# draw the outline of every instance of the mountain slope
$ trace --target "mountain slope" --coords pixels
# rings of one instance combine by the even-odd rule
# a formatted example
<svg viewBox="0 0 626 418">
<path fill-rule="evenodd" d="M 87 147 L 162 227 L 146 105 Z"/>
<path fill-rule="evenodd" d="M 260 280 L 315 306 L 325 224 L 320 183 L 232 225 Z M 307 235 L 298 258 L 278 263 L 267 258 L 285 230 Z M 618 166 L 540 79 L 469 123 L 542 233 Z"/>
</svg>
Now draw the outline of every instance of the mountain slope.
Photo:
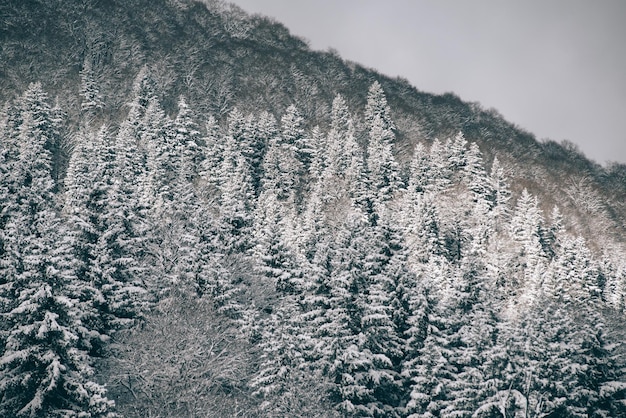
<svg viewBox="0 0 626 418">
<path fill-rule="evenodd" d="M 69 105 L 70 118 L 76 121 L 80 103 L 78 95 L 79 71 L 89 64 L 105 102 L 103 120 L 117 121 L 129 100 L 130 82 L 143 66 L 150 67 L 167 113 L 173 112 L 179 96 L 184 95 L 196 112 L 212 114 L 220 119 L 236 105 L 245 113 L 261 107 L 279 116 L 291 103 L 296 103 L 309 124 L 323 124 L 329 113 L 329 104 L 336 94 L 343 94 L 351 108 L 363 108 L 364 92 L 372 81 L 379 80 L 388 96 L 398 128 L 398 150 L 401 159 L 408 159 L 416 142 L 422 140 L 444 139 L 462 131 L 469 140 L 478 142 L 489 161 L 495 154 L 508 166 L 517 192 L 523 186 L 540 195 L 547 208 L 556 203 L 571 217 L 573 230 L 590 238 L 610 234 L 613 239 L 622 240 L 626 232 L 626 189 L 623 164 L 604 168 L 589 161 L 571 144 L 539 143 L 532 136 L 507 122 L 493 110 L 484 110 L 476 103 L 465 103 L 452 94 L 438 96 L 422 93 L 402 80 L 390 79 L 330 53 L 310 51 L 305 42 L 290 35 L 283 26 L 266 18 L 246 15 L 235 7 L 217 1 L 202 3 L 171 1 L 99 1 L 61 2 L 49 1 L 8 1 L 0 5 L 0 12 L 3 17 L 0 29 L 0 83 L 3 99 L 16 96 L 31 82 L 41 81 L 52 96 Z M 356 127 L 362 139 L 363 129 Z"/>
<path fill-rule="evenodd" d="M 373 417 L 626 416 L 626 390 L 623 318 L 626 307 L 626 268 L 623 244 L 624 166 L 605 169 L 588 161 L 569 144 L 539 143 L 492 112 L 448 94 L 434 97 L 328 53 L 314 52 L 279 24 L 214 1 L 84 1 L 67 4 L 57 1 L 11 1 L 0 4 L 1 91 L 7 101 L 0 114 L 0 358 L 0 416 L 163 417 L 208 416 Z"/>
</svg>

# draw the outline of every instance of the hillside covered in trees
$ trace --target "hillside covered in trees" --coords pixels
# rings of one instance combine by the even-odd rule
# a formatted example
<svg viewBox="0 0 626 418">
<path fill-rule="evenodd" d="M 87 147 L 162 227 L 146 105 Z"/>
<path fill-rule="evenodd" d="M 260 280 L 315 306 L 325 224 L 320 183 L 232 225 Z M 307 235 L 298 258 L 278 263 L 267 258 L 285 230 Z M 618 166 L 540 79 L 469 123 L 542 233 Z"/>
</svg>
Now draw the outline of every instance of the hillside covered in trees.
<svg viewBox="0 0 626 418">
<path fill-rule="evenodd" d="M 0 5 L 0 95 L 3 102 L 0 121 L 0 417 L 626 417 L 626 388 L 623 320 L 626 288 L 625 225 L 626 167 L 618 164 L 602 167 L 588 160 L 571 145 L 537 141 L 491 112 L 450 95 L 432 96 L 327 53 L 314 52 L 279 24 L 218 2 L 85 0 L 63 3 L 52 1 L 8 1 Z"/>
</svg>

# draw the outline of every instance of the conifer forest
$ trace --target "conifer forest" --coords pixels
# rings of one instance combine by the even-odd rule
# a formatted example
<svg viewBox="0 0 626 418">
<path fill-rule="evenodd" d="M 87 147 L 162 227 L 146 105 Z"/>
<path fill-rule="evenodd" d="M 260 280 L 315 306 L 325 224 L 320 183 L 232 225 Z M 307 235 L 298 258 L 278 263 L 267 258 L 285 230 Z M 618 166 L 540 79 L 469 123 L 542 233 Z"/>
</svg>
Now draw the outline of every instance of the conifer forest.
<svg viewBox="0 0 626 418">
<path fill-rule="evenodd" d="M 498 113 L 449 94 L 438 96 L 420 92 L 403 80 L 386 77 L 328 52 L 314 51 L 278 23 L 220 1 L 166 0 L 5 0 L 0 5 L 0 417 L 112 418 L 117 417 L 503 417 L 626 417 L 626 326 L 626 165 L 601 166 L 586 159 L 572 144 L 543 141 L 505 121 Z"/>
</svg>

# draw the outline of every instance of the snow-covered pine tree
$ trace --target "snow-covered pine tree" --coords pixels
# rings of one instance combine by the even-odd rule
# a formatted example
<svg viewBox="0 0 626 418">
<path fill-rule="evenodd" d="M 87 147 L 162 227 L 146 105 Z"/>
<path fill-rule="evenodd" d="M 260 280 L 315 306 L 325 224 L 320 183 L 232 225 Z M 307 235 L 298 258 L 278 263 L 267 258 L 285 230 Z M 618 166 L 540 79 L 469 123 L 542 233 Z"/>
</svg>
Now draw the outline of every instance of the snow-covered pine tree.
<svg viewBox="0 0 626 418">
<path fill-rule="evenodd" d="M 314 126 L 311 132 L 311 148 L 312 152 L 311 159 L 311 163 L 309 167 L 309 177 L 314 181 L 320 179 L 327 164 L 327 151 L 326 136 L 321 130 L 319 126 Z"/>
<path fill-rule="evenodd" d="M 104 101 L 94 74 L 90 57 L 86 57 L 83 64 L 83 67 L 80 72 L 81 83 L 80 88 L 80 95 L 82 96 L 81 109 L 82 111 L 91 116 L 95 115 L 96 113 L 104 108 Z"/>
<path fill-rule="evenodd" d="M 409 327 L 409 286 L 415 281 L 405 264 L 406 260 L 399 233 L 388 220 L 386 213 L 382 213 L 379 224 L 373 227 L 361 217 L 361 223 L 354 224 L 358 229 L 351 232 L 356 235 L 351 241 L 344 273 L 336 272 L 338 277 L 346 277 L 341 281 L 349 284 L 344 302 L 348 315 L 349 334 L 344 337 L 342 345 L 335 355 L 335 363 L 331 370 L 336 385 L 335 394 L 340 410 L 346 415 L 360 414 L 366 416 L 400 416 L 404 393 L 403 380 L 399 372 L 404 353 L 404 333 Z"/>
<path fill-rule="evenodd" d="M 252 155 L 253 150 L 249 134 L 253 133 L 250 129 L 251 125 L 246 119 L 242 112 L 235 106 L 228 115 L 227 135 L 233 139 L 241 151 L 245 155 Z"/>
<path fill-rule="evenodd" d="M 444 407 L 443 402 L 446 398 L 446 387 L 455 379 L 458 371 L 450 361 L 450 350 L 454 343 L 455 327 L 460 327 L 459 314 L 456 309 L 455 292 L 450 288 L 457 283 L 451 282 L 453 271 L 446 259 L 442 257 L 432 257 L 427 264 L 418 272 L 418 276 L 427 293 L 427 301 L 423 312 L 418 312 L 418 324 L 422 323 L 425 328 L 419 335 L 416 345 L 409 346 L 412 357 L 405 360 L 402 365 L 402 375 L 410 380 L 409 386 L 410 390 L 409 397 L 406 407 L 406 413 L 412 418 L 431 416 L 436 416 Z M 422 317 L 425 311 L 426 319 Z"/>
<path fill-rule="evenodd" d="M 298 158 L 295 147 L 285 143 L 281 137 L 278 136 L 271 139 L 263 161 L 263 176 L 261 180 L 262 187 L 264 191 L 272 191 L 280 201 L 286 201 L 296 203 L 296 193 L 299 187 L 299 175 L 302 171 L 302 165 Z"/>
<path fill-rule="evenodd" d="M 388 105 L 380 84 L 376 82 L 369 89 L 365 118 L 369 135 L 369 141 L 367 151 L 367 169 L 373 193 L 374 207 L 392 199 L 397 191 L 402 187 L 402 183 L 399 172 L 399 166 L 395 158 L 393 150 L 395 138 L 394 130 L 395 126 L 392 122 Z"/>
<path fill-rule="evenodd" d="M 371 199 L 368 195 L 368 183 L 363 151 L 356 141 L 354 124 L 346 104 L 342 96 L 338 95 L 333 101 L 331 115 L 331 128 L 325 141 L 321 142 L 317 147 L 327 145 L 328 151 L 318 147 L 318 164 L 320 168 L 320 179 L 319 190 L 324 193 L 320 196 L 325 203 L 331 204 L 331 208 L 338 208 L 349 198 L 350 204 L 355 205 L 364 210 L 371 211 Z"/>
<path fill-rule="evenodd" d="M 93 417 L 112 417 L 113 403 L 105 397 L 105 389 L 93 380 L 92 361 L 88 354 L 97 331 L 89 328 L 92 324 L 84 320 L 93 317 L 86 309 L 91 307 L 88 301 L 77 299 L 82 288 L 77 278 L 72 274 L 69 248 L 62 241 L 59 221 L 51 211 L 40 208 L 28 228 L 24 221 L 18 226 L 22 231 L 20 250 L 22 251 L 21 272 L 11 280 L 12 308 L 2 312 L 8 327 L 0 364 L 0 389 L 4 393 L 0 403 L 0 412 L 6 416 L 71 416 L 83 413 Z"/>
<path fill-rule="evenodd" d="M 205 125 L 205 133 L 202 137 L 201 153 L 203 158 L 199 167 L 199 175 L 201 180 L 200 184 L 203 197 L 208 200 L 212 200 L 216 198 L 218 188 L 220 183 L 221 169 L 221 165 L 224 150 L 223 147 L 222 135 L 217 121 L 213 116 L 209 116 Z"/>
<path fill-rule="evenodd" d="M 430 146 L 429 155 L 430 164 L 429 173 L 429 180 L 428 187 L 429 191 L 437 192 L 444 191 L 449 187 L 451 183 L 452 171 L 450 167 L 449 156 L 449 151 L 441 141 L 437 138 L 435 138 Z"/>
<path fill-rule="evenodd" d="M 429 169 L 430 171 L 430 157 L 428 152 L 420 141 L 415 147 L 409 168 L 408 193 L 423 193 L 427 190 L 430 178 Z"/>
<path fill-rule="evenodd" d="M 482 155 L 478 146 L 475 142 L 472 142 L 465 154 L 465 165 L 463 168 L 464 178 L 475 202 L 482 200 L 486 200 L 493 194 L 490 188 L 490 184 L 488 180 L 488 176 L 483 163 Z"/>
<path fill-rule="evenodd" d="M 225 140 L 224 151 L 221 168 L 220 193 L 220 207 L 221 219 L 225 228 L 223 237 L 224 253 L 230 253 L 245 252 L 254 246 L 252 232 L 252 225 L 254 209 L 253 205 L 254 197 L 250 168 L 247 161 L 235 140 L 232 136 L 227 136 Z"/>
<path fill-rule="evenodd" d="M 613 260 L 609 254 L 604 254 L 599 267 L 601 276 L 604 282 L 603 294 L 603 298 L 608 304 L 611 307 L 618 312 L 622 312 L 626 307 L 626 262 L 622 260 Z"/>
<path fill-rule="evenodd" d="M 564 220 L 562 215 L 558 206 L 554 206 L 550 215 L 550 224 L 541 230 L 541 239 L 542 249 L 550 259 L 554 258 L 561 244 L 560 240 L 565 232 L 565 228 L 563 224 Z"/>
<path fill-rule="evenodd" d="M 144 177 L 142 204 L 149 209 L 150 216 L 156 216 L 164 210 L 164 205 L 171 204 L 176 186 L 173 182 L 175 173 L 174 162 L 178 160 L 175 154 L 176 150 L 172 141 L 173 133 L 172 122 L 165 114 L 157 98 L 151 98 L 142 121 L 143 129 L 141 133 L 141 142 L 146 150 L 146 171 Z"/>
<path fill-rule="evenodd" d="M 545 268 L 545 256 L 541 244 L 541 233 L 543 221 L 543 217 L 538 205 L 537 197 L 532 196 L 525 188 L 518 200 L 514 213 L 509 226 L 509 233 L 520 249 L 518 255 L 518 259 L 522 266 L 519 270 L 521 275 L 519 280 L 523 288 L 524 295 L 521 299 L 526 300 L 534 298 L 540 285 L 542 275 Z"/>
<path fill-rule="evenodd" d="M 322 200 L 324 193 L 323 189 L 324 183 L 319 179 L 313 184 L 311 193 L 305 203 L 305 207 L 299 218 L 297 244 L 302 254 L 309 260 L 313 259 L 317 250 L 317 243 L 329 234 L 329 226 L 326 212 L 327 208 L 327 204 Z"/>
<path fill-rule="evenodd" d="M 253 149 L 254 153 L 249 160 L 252 171 L 252 180 L 256 196 L 258 196 L 261 191 L 261 180 L 263 176 L 263 161 L 269 145 L 273 139 L 277 136 L 279 131 L 275 117 L 270 113 L 266 111 L 262 111 L 256 120 L 254 148 Z"/>
<path fill-rule="evenodd" d="M 353 128 L 352 118 L 345 100 L 341 95 L 337 95 L 333 101 L 331 111 L 331 126 L 326 139 L 318 141 L 317 151 L 319 156 L 320 174 L 327 168 L 329 177 L 334 177 L 343 175 L 349 165 L 349 161 L 345 153 L 345 145 L 347 138 L 350 134 L 354 135 Z"/>
<path fill-rule="evenodd" d="M 99 258 L 95 252 L 98 241 L 105 230 L 105 223 L 102 216 L 109 187 L 112 170 L 112 159 L 106 157 L 106 150 L 110 148 L 110 140 L 107 128 L 103 125 L 97 133 L 87 133 L 80 136 L 71 156 L 65 180 L 65 199 L 63 211 L 68 229 L 66 237 L 72 253 L 72 269 L 76 279 L 73 288 L 73 296 L 85 304 L 81 313 L 81 321 L 84 326 L 81 344 L 90 346 L 91 351 L 100 354 L 106 340 L 103 335 L 110 331 L 101 314 L 106 310 L 106 301 L 102 293 L 101 266 L 95 261 Z"/>
<path fill-rule="evenodd" d="M 303 170 L 302 175 L 307 172 L 312 160 L 313 150 L 310 138 L 306 134 L 303 126 L 304 120 L 298 109 L 295 105 L 290 105 L 281 119 L 281 135 L 285 143 L 290 145 L 295 148 L 296 154 L 302 166 Z"/>
<path fill-rule="evenodd" d="M 485 306 L 489 292 L 484 283 L 484 269 L 470 259 L 466 259 L 460 265 L 452 266 L 447 265 L 444 259 L 429 262 L 430 268 L 423 270 L 431 288 L 427 322 L 427 330 L 419 356 L 408 360 L 405 364 L 403 374 L 410 377 L 412 381 L 410 399 L 407 405 L 407 411 L 410 417 L 442 416 L 449 417 L 470 417 L 479 408 L 481 400 L 485 395 L 486 383 L 490 376 L 486 367 L 489 363 L 487 355 L 494 352 L 495 337 L 497 332 L 495 310 L 489 309 Z"/>
<path fill-rule="evenodd" d="M 147 305 L 147 289 L 152 287 L 143 255 L 147 252 L 148 243 L 147 234 L 149 230 L 147 215 L 143 205 L 145 192 L 140 189 L 144 182 L 140 180 L 145 173 L 136 139 L 132 137 L 129 127 L 135 123 L 129 120 L 126 128 L 122 126 L 106 158 L 113 158 L 112 175 L 106 179 L 108 183 L 102 215 L 104 229 L 97 242 L 94 252 L 97 256 L 97 262 L 101 269 L 102 290 L 107 306 L 107 320 L 111 328 L 126 326 L 133 322 Z"/>
<path fill-rule="evenodd" d="M 396 127 L 391 117 L 391 111 L 381 84 L 377 80 L 371 84 L 368 90 L 367 102 L 365 110 L 365 120 L 368 126 L 373 126 L 375 122 L 376 117 L 380 117 L 381 121 L 381 127 L 383 131 L 394 131 Z"/>
<path fill-rule="evenodd" d="M 365 166 L 363 151 L 356 141 L 354 129 L 351 122 L 348 125 L 347 136 L 344 149 L 344 154 L 348 163 L 343 176 L 345 180 L 345 186 L 352 204 L 367 213 L 371 212 L 373 203 L 369 187 L 369 181 Z"/>
<path fill-rule="evenodd" d="M 511 194 L 504 170 L 498 158 L 496 156 L 492 163 L 490 174 L 488 179 L 491 192 L 490 196 L 488 198 L 490 205 L 493 209 L 495 218 L 499 219 L 507 215 L 507 205 L 510 198 Z M 499 231 L 501 228 L 495 228 Z"/>
<path fill-rule="evenodd" d="M 200 133 L 194 120 L 193 113 L 186 101 L 184 97 L 180 97 L 178 103 L 178 112 L 176 117 L 173 122 L 174 138 L 174 142 L 179 159 L 177 169 L 177 173 L 180 177 L 179 181 L 189 184 L 195 180 L 198 172 L 200 160 L 200 153 L 198 144 L 200 136 Z"/>
<path fill-rule="evenodd" d="M 273 285 L 277 291 L 283 294 L 298 294 L 303 291 L 302 272 L 302 267 L 298 259 L 298 253 L 294 247 L 295 237 L 290 236 L 293 226 L 295 216 L 292 208 L 280 201 L 272 190 L 263 192 L 259 199 L 259 205 L 255 214 L 255 236 L 258 237 L 254 251 L 256 270 L 267 280 L 269 285 Z"/>
<path fill-rule="evenodd" d="M 254 394 L 263 400 L 258 409 L 261 416 L 291 416 L 295 417 L 326 416 L 334 416 L 328 405 L 327 390 L 328 382 L 326 378 L 319 374 L 312 375 L 309 365 L 304 361 L 301 350 L 302 326 L 297 320 L 301 319 L 298 306 L 292 296 L 286 296 L 270 315 L 260 320 L 257 325 L 260 335 L 259 350 L 259 367 L 257 372 L 249 382 Z"/>
<path fill-rule="evenodd" d="M 457 369 L 456 378 L 444 389 L 447 393 L 441 415 L 447 417 L 471 417 L 486 404 L 490 402 L 492 397 L 498 393 L 498 389 L 502 388 L 501 367 L 505 364 L 506 354 L 504 347 L 497 343 L 498 331 L 498 314 L 497 305 L 493 303 L 493 297 L 494 289 L 488 281 L 480 254 L 474 254 L 475 258 L 467 257 L 462 267 L 464 279 L 467 284 L 470 295 L 464 300 L 466 312 L 462 319 L 462 324 L 458 331 L 458 340 L 449 353 L 449 360 Z"/>
<path fill-rule="evenodd" d="M 450 169 L 455 172 L 460 172 L 464 171 L 470 159 L 467 147 L 468 142 L 465 138 L 463 133 L 459 132 L 453 139 L 449 139 L 446 143 L 448 152 L 448 164 Z"/>
<path fill-rule="evenodd" d="M 17 210 L 17 191 L 21 183 L 18 169 L 19 153 L 19 133 L 22 120 L 22 113 L 16 105 L 5 107 L 2 118 L 2 126 L 0 132 L 0 286 L 4 285 L 9 277 L 15 274 L 16 260 L 11 255 L 11 237 L 5 227 Z M 0 299 L 1 304 L 9 302 Z M 0 336 L 0 344 L 2 339 Z"/>
<path fill-rule="evenodd" d="M 443 254 L 443 248 L 442 239 L 440 235 L 440 227 L 441 223 L 436 205 L 434 203 L 434 197 L 431 193 L 422 194 L 411 188 L 405 193 L 402 211 L 403 215 L 402 219 L 405 230 L 406 244 L 409 251 L 409 262 L 415 269 L 418 263 L 426 263 L 430 257 Z"/>
<path fill-rule="evenodd" d="M 406 246 L 399 221 L 390 210 L 384 210 L 379 213 L 378 223 L 374 228 L 374 236 L 369 240 L 373 248 L 365 260 L 364 270 L 369 276 L 369 284 L 366 293 L 361 322 L 361 332 L 364 337 L 361 349 L 370 352 L 373 356 L 373 367 L 369 372 L 376 402 L 379 408 L 384 411 L 383 416 L 403 415 L 403 406 L 405 395 L 405 382 L 400 373 L 402 364 L 406 357 L 406 332 L 415 326 L 422 309 L 420 297 L 421 289 L 417 289 L 415 276 L 408 266 L 408 250 Z"/>
<path fill-rule="evenodd" d="M 5 250 L 15 268 L 4 272 L 10 274 L 0 288 L 3 302 L 1 311 L 6 324 L 0 361 L 0 412 L 6 416 L 71 416 L 83 412 L 95 417 L 114 416 L 111 412 L 112 403 L 104 395 L 104 388 L 91 380 L 93 371 L 87 351 L 89 343 L 80 339 L 91 336 L 90 324 L 81 322 L 89 313 L 82 311 L 90 307 L 77 299 L 76 288 L 80 285 L 72 270 L 72 254 L 66 240 L 54 194 L 57 187 L 53 178 L 53 154 L 56 131 L 46 96 L 39 84 L 32 84 L 19 101 L 22 113 L 19 137 L 19 156 L 15 166 L 18 172 L 17 205 L 5 228 L 11 238 Z"/>
<path fill-rule="evenodd" d="M 346 228 L 340 236 L 342 250 L 338 251 L 334 263 L 334 270 L 331 281 L 334 292 L 334 302 L 327 313 L 329 323 L 334 333 L 329 336 L 325 344 L 329 349 L 329 373 L 333 383 L 332 397 L 339 411 L 345 416 L 372 416 L 378 408 L 374 394 L 374 388 L 368 372 L 374 368 L 372 352 L 364 349 L 365 338 L 362 332 L 362 320 L 366 302 L 365 297 L 369 281 L 365 271 L 365 259 L 371 248 L 368 241 L 370 226 L 365 214 L 357 212 L 346 219 Z"/>
</svg>

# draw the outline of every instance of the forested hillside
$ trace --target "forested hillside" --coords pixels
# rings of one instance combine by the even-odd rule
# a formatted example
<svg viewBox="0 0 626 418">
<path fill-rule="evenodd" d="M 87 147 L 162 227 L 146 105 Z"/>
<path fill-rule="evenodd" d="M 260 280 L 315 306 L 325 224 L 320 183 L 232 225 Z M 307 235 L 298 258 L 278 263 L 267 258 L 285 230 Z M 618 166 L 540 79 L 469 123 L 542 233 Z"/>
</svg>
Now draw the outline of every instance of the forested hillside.
<svg viewBox="0 0 626 418">
<path fill-rule="evenodd" d="M 0 98 L 5 101 L 0 119 L 0 416 L 14 417 L 626 417 L 626 388 L 623 320 L 626 288 L 625 225 L 626 167 L 616 164 L 604 168 L 588 160 L 571 145 L 537 141 L 490 111 L 451 95 L 433 96 L 325 52 L 314 52 L 279 24 L 217 1 L 7 1 L 0 5 Z"/>
</svg>

